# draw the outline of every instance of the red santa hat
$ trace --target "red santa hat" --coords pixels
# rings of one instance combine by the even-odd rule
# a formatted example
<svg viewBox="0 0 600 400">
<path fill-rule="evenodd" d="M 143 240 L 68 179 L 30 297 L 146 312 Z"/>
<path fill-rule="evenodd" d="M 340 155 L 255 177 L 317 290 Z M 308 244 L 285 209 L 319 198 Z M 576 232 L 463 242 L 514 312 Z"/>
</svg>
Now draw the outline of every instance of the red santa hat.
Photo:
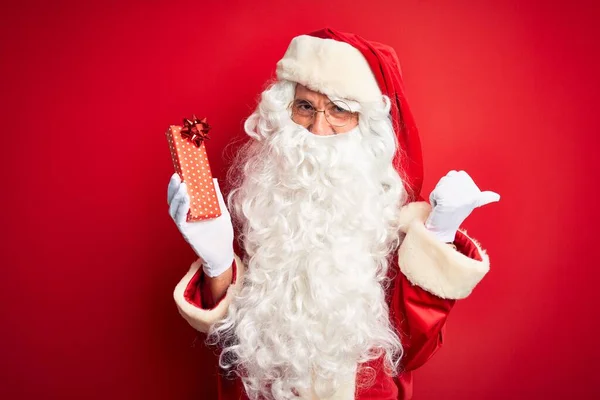
<svg viewBox="0 0 600 400">
<path fill-rule="evenodd" d="M 387 45 L 366 40 L 356 34 L 340 32 L 328 27 L 311 33 L 293 38 L 282 59 L 278 62 L 276 72 L 278 78 L 293 81 L 324 94 L 354 100 L 362 104 L 380 100 L 383 93 L 391 99 L 390 116 L 399 146 L 394 158 L 394 166 L 404 180 L 406 189 L 409 195 L 409 201 L 419 200 L 423 181 L 423 171 L 421 146 L 417 128 L 407 102 L 398 58 L 393 48 Z"/>
</svg>

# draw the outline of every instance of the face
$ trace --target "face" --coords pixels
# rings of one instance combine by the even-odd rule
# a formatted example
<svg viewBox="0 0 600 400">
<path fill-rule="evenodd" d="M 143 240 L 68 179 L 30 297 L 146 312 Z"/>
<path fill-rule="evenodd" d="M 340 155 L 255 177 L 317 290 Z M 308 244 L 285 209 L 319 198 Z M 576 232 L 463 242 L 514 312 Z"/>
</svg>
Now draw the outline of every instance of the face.
<svg viewBox="0 0 600 400">
<path fill-rule="evenodd" d="M 313 118 L 294 115 L 294 121 L 303 126 L 315 135 L 324 136 L 346 133 L 354 128 L 358 125 L 358 113 L 351 110 L 346 110 L 330 100 L 326 95 L 312 90 L 300 84 L 296 84 L 295 95 L 294 101 L 300 111 L 309 115 L 311 110 L 316 110 Z M 328 117 L 325 114 L 322 110 L 326 110 Z M 344 108 L 348 108 L 346 104 Z"/>
</svg>

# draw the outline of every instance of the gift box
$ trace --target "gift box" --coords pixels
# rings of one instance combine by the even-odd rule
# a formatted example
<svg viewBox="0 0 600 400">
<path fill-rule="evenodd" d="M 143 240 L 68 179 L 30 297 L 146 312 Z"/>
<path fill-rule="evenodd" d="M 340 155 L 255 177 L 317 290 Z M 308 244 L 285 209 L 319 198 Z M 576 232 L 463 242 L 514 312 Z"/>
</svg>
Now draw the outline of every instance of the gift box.
<svg viewBox="0 0 600 400">
<path fill-rule="evenodd" d="M 206 151 L 205 144 L 210 128 L 205 118 L 199 121 L 194 115 L 191 120 L 184 117 L 183 126 L 171 125 L 166 133 L 174 168 L 186 184 L 190 198 L 190 209 L 185 219 L 189 222 L 210 219 L 220 216 L 221 212 Z"/>
</svg>

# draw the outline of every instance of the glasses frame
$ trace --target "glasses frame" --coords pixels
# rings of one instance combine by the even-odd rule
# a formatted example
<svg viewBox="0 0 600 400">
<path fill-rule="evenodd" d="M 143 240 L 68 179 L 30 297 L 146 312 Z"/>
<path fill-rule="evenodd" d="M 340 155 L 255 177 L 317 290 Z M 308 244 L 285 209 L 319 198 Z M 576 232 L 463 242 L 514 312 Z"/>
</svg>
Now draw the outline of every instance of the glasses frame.
<svg viewBox="0 0 600 400">
<path fill-rule="evenodd" d="M 317 110 L 311 102 L 307 100 L 301 99 L 293 99 L 289 104 L 287 108 L 290 114 L 292 121 L 302 126 L 305 126 L 294 121 L 294 114 L 293 105 L 297 100 L 306 102 L 310 104 L 313 108 L 312 116 L 311 117 L 309 126 L 314 122 L 317 113 L 324 113 L 325 119 L 330 126 L 334 128 L 341 128 L 348 125 L 348 124 L 355 116 L 358 120 L 358 112 L 354 112 L 349 105 L 345 102 L 341 100 L 335 100 L 328 103 L 325 105 L 340 103 L 344 104 L 347 107 L 339 107 L 347 111 L 352 115 L 345 124 L 341 125 L 335 125 L 331 123 L 327 117 L 327 109 L 321 110 Z"/>
</svg>

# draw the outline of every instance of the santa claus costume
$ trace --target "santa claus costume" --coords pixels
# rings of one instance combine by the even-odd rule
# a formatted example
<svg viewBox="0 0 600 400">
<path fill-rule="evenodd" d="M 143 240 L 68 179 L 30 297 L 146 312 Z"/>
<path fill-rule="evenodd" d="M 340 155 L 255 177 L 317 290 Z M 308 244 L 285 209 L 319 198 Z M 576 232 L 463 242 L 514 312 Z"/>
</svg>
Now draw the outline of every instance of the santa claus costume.
<svg viewBox="0 0 600 400">
<path fill-rule="evenodd" d="M 234 260 L 224 258 L 234 275 L 225 295 L 214 302 L 207 284 L 207 260 L 199 257 L 176 287 L 173 294 L 180 314 L 211 343 L 219 346 L 220 354 L 209 361 L 218 372 L 218 399 L 410 399 L 412 395 L 412 372 L 426 362 L 442 345 L 446 319 L 456 300 L 467 297 L 489 270 L 489 258 L 478 242 L 460 228 L 445 236 L 436 231 L 431 205 L 421 197 L 423 173 L 419 136 L 405 96 L 398 59 L 391 47 L 329 28 L 295 37 L 277 66 L 277 79 L 264 92 L 257 108 L 244 125 L 249 137 L 230 172 L 232 188 L 223 217 L 228 223 L 231 214 L 238 230 Z M 298 84 L 348 104 L 361 117 L 357 127 L 344 134 L 321 137 L 292 122 L 288 108 Z M 453 171 L 453 179 L 467 179 L 465 173 Z M 465 190 L 454 191 L 464 197 Z"/>
</svg>

